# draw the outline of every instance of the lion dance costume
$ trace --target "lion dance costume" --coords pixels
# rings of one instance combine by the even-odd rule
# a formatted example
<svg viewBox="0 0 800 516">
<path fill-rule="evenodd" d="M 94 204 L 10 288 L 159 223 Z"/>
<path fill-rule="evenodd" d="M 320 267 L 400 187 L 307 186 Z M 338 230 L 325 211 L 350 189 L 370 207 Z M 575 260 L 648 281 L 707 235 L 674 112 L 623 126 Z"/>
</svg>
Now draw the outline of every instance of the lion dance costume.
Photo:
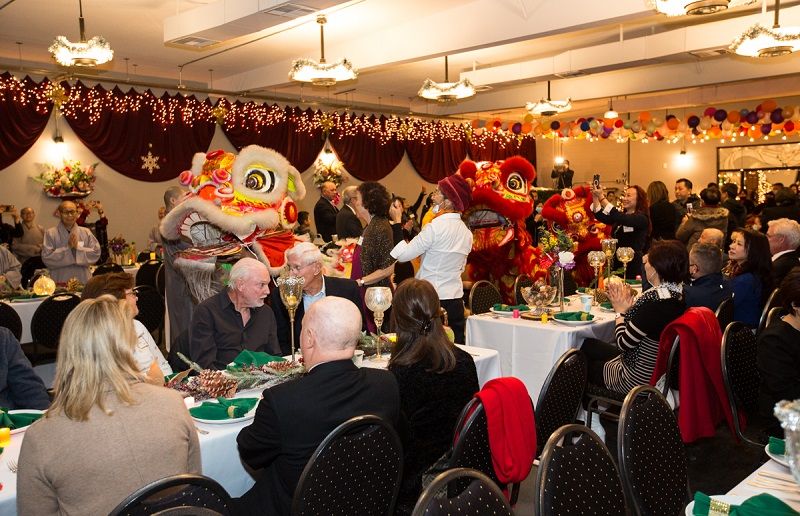
<svg viewBox="0 0 800 516">
<path fill-rule="evenodd" d="M 195 155 L 192 168 L 181 173 L 179 182 L 191 190 L 186 197 L 165 216 L 161 224 L 161 233 L 167 240 L 182 240 L 188 244 L 185 249 L 176 254 L 174 263 L 186 279 L 192 295 L 198 303 L 214 294 L 222 286 L 213 282 L 220 263 L 235 261 L 242 256 L 251 255 L 263 262 L 274 272 L 284 265 L 284 252 L 295 244 L 295 238 L 291 231 L 297 219 L 298 211 L 295 202 L 305 197 L 305 188 L 299 172 L 281 154 L 271 149 L 252 145 L 242 149 L 238 155 L 220 150 Z"/>
<path fill-rule="evenodd" d="M 526 231 L 525 220 L 533 211 L 533 201 L 529 195 L 530 187 L 537 173 L 531 163 L 521 156 L 514 156 L 502 161 L 477 163 L 465 160 L 460 166 L 459 172 L 472 186 L 472 201 L 464 216 L 473 234 L 473 247 L 467 261 L 466 274 L 471 281 L 488 280 L 498 286 L 506 302 L 514 302 L 514 281 L 519 274 L 526 274 L 535 279 L 544 276 L 545 271 L 537 269 L 538 250 L 532 246 L 532 236 Z"/>
</svg>

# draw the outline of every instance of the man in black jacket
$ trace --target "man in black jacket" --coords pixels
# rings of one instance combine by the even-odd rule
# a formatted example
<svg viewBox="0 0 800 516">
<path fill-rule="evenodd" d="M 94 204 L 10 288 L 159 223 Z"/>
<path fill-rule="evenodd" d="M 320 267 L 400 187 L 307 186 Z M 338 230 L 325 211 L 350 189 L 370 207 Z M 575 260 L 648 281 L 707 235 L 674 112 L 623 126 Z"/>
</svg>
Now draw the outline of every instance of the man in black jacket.
<svg viewBox="0 0 800 516">
<path fill-rule="evenodd" d="M 360 237 L 363 231 L 363 228 L 356 211 L 359 201 L 359 196 L 357 186 L 349 186 L 343 190 L 342 198 L 343 202 L 343 206 L 336 216 L 336 233 L 339 239 L 354 238 Z"/>
<path fill-rule="evenodd" d="M 714 312 L 724 299 L 731 297 L 732 291 L 728 282 L 721 273 L 722 263 L 722 254 L 720 248 L 713 244 L 705 243 L 696 243 L 691 249 L 689 255 L 689 271 L 691 278 L 691 284 L 686 286 L 684 290 L 686 307 L 707 307 Z"/>
<path fill-rule="evenodd" d="M 310 306 L 320 299 L 330 296 L 342 297 L 349 300 L 357 307 L 362 314 L 362 328 L 366 330 L 366 325 L 359 288 L 354 280 L 322 275 L 323 261 L 323 255 L 315 245 L 308 242 L 303 242 L 297 244 L 286 252 L 286 262 L 291 274 L 304 277 L 303 297 L 297 308 L 294 324 L 294 342 L 296 349 L 299 345 L 303 318 Z M 276 319 L 278 339 L 282 354 L 287 355 L 291 354 L 291 334 L 289 314 L 281 299 L 279 289 L 274 288 L 271 295 L 271 305 Z"/>
<path fill-rule="evenodd" d="M 783 279 L 792 269 L 800 264 L 800 250 L 797 249 L 800 244 L 800 224 L 794 220 L 786 218 L 768 221 L 768 227 L 766 232 L 772 257 L 772 275 L 774 285 L 780 285 Z"/>
<path fill-rule="evenodd" d="M 314 208 L 314 221 L 317 232 L 326 243 L 332 241 L 332 236 L 336 230 L 336 219 L 338 211 L 334 200 L 337 194 L 336 185 L 331 182 L 324 182 L 321 187 L 321 195 Z"/>
<path fill-rule="evenodd" d="M 345 298 L 327 297 L 312 305 L 306 315 L 302 331 L 301 344 L 307 375 L 265 390 L 252 424 L 242 430 L 237 437 L 238 449 L 242 460 L 250 467 L 257 470 L 255 485 L 237 501 L 236 514 L 289 515 L 294 492 L 302 472 L 311 456 L 326 436 L 340 424 L 356 416 L 371 414 L 381 417 L 391 425 L 398 423 L 400 409 L 399 388 L 394 376 L 387 371 L 368 368 L 357 368 L 351 360 L 361 331 L 361 319 L 358 308 Z"/>
</svg>

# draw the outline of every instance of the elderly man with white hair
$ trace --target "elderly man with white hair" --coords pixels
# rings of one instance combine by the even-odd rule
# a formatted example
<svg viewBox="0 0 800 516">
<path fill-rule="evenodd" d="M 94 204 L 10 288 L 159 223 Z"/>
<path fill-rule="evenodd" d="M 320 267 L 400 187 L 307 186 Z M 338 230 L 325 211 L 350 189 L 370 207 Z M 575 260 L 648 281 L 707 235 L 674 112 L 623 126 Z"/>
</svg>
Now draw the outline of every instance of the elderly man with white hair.
<svg viewBox="0 0 800 516">
<path fill-rule="evenodd" d="M 302 323 L 305 314 L 312 304 L 325 297 L 332 296 L 348 299 L 358 308 L 362 315 L 362 329 L 367 327 L 358 286 L 354 280 L 323 275 L 323 255 L 314 244 L 307 242 L 301 242 L 286 251 L 286 265 L 291 275 L 304 277 L 303 298 L 297 309 L 294 322 L 295 348 L 299 346 Z M 281 300 L 279 290 L 274 289 L 271 303 L 277 326 L 277 335 L 281 350 L 284 355 L 291 354 L 291 340 L 290 321 L 287 309 Z"/>
<path fill-rule="evenodd" d="M 349 186 L 343 190 L 342 198 L 343 200 L 343 206 L 336 216 L 336 232 L 339 239 L 356 238 L 360 237 L 363 232 L 362 224 L 357 214 L 357 207 L 360 202 L 358 190 L 357 186 Z"/>
<path fill-rule="evenodd" d="M 800 252 L 797 247 L 800 246 L 800 225 L 796 220 L 785 218 L 768 221 L 767 236 L 772 257 L 772 274 L 775 285 L 779 285 L 782 280 L 792 269 L 800 264 Z"/>
<path fill-rule="evenodd" d="M 305 466 L 317 447 L 334 428 L 353 417 L 370 414 L 379 416 L 392 426 L 398 424 L 400 409 L 399 387 L 393 375 L 387 371 L 369 368 L 359 368 L 351 361 L 361 332 L 361 314 L 356 305 L 343 298 L 327 297 L 312 305 L 306 314 L 300 339 L 307 375 L 265 390 L 252 423 L 241 431 L 236 439 L 241 460 L 257 472 L 255 485 L 239 499 L 233 514 L 290 514 L 293 494 Z M 357 463 L 358 457 L 349 457 Z"/>
<path fill-rule="evenodd" d="M 276 330 L 276 322 L 271 308 L 263 302 L 270 292 L 269 283 L 271 279 L 267 266 L 254 258 L 242 258 L 234 264 L 230 272 L 228 288 L 205 300 L 195 308 L 189 330 L 190 336 L 189 352 L 190 358 L 204 368 L 223 369 L 243 350 L 265 352 L 276 355 L 280 353 Z"/>
</svg>

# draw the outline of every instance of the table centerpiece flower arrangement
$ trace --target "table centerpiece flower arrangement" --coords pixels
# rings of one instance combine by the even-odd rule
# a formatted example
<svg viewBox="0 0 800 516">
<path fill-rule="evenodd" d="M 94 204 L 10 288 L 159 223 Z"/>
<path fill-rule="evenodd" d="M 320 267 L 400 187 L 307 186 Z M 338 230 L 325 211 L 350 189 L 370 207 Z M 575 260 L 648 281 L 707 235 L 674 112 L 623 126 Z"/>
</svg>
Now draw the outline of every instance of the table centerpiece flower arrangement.
<svg viewBox="0 0 800 516">
<path fill-rule="evenodd" d="M 573 269 L 575 266 L 575 257 L 574 253 L 575 243 L 566 232 L 560 229 L 548 230 L 540 227 L 539 234 L 539 247 L 542 253 L 539 259 L 539 266 L 550 271 L 551 285 L 558 285 L 558 298 L 560 301 L 561 310 L 563 313 L 564 283 L 564 271 Z"/>
<path fill-rule="evenodd" d="M 109 240 L 108 245 L 112 260 L 119 265 L 131 265 L 131 255 L 135 252 L 133 243 L 129 244 L 121 235 L 119 235 Z M 132 259 L 135 260 L 135 255 Z"/>
<path fill-rule="evenodd" d="M 88 166 L 83 166 L 80 161 L 64 159 L 62 167 L 58 168 L 51 164 L 44 164 L 44 170 L 37 176 L 32 179 L 41 184 L 46 195 L 58 198 L 81 198 L 92 194 L 96 178 L 95 171 L 98 162 Z"/>
</svg>

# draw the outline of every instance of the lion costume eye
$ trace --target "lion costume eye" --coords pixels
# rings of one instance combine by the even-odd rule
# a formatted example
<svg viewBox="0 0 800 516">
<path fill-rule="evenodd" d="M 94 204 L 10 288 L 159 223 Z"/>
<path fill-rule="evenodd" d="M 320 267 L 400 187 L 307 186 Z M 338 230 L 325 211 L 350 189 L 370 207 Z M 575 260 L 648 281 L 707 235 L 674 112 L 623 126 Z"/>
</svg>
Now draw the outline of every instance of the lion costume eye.
<svg viewBox="0 0 800 516">
<path fill-rule="evenodd" d="M 275 187 L 275 173 L 269 170 L 255 169 L 251 169 L 245 172 L 245 179 L 244 183 L 245 187 L 252 191 L 264 193 L 269 193 L 273 191 Z"/>
<path fill-rule="evenodd" d="M 526 183 L 519 173 L 513 173 L 508 176 L 506 183 L 506 187 L 510 190 L 519 193 L 523 193 L 525 189 Z"/>
</svg>

